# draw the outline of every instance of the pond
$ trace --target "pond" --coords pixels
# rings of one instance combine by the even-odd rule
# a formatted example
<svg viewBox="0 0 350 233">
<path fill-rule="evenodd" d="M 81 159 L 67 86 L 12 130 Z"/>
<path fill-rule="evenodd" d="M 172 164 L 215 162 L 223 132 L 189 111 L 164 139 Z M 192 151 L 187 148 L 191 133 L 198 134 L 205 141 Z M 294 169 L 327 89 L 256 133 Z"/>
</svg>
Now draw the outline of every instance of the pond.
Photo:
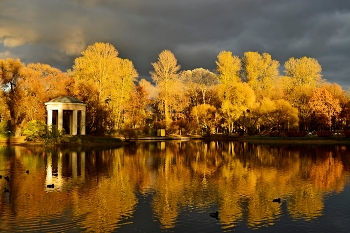
<svg viewBox="0 0 350 233">
<path fill-rule="evenodd" d="M 143 142 L 133 145 L 112 149 L 56 148 L 5 146 L 0 147 L 0 232 L 233 232 L 348 232 L 350 228 L 350 147 L 337 145 L 261 145 L 244 142 L 168 141 L 166 142 Z M 273 200 L 280 198 L 280 202 Z"/>
</svg>

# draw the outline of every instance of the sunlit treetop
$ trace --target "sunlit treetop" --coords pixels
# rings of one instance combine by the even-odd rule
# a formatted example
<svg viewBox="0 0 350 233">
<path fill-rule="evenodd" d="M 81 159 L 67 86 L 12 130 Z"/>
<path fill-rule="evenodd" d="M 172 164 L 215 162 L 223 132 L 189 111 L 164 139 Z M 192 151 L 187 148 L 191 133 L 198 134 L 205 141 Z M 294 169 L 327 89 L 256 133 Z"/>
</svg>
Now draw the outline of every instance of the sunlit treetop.
<svg viewBox="0 0 350 233">
<path fill-rule="evenodd" d="M 218 78 L 220 83 L 226 85 L 233 85 L 238 82 L 241 82 L 240 74 L 241 68 L 241 61 L 239 57 L 237 56 L 233 56 L 231 51 L 221 51 L 217 57 L 216 65 L 217 65 L 216 71 L 219 73 Z"/>
<path fill-rule="evenodd" d="M 295 85 L 306 85 L 315 86 L 321 82 L 322 80 L 322 73 L 321 75 L 322 70 L 321 66 L 316 59 L 307 57 L 303 57 L 299 59 L 292 57 L 284 64 L 285 70 L 284 69 L 285 74 L 293 79 L 294 86 Z"/>
</svg>

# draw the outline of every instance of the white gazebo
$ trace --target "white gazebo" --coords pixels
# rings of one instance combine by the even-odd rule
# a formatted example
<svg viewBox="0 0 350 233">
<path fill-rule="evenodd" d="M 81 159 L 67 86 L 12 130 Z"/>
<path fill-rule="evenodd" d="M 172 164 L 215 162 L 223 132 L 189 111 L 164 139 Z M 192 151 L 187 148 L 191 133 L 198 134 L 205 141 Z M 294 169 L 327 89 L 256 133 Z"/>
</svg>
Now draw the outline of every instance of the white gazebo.
<svg viewBox="0 0 350 233">
<path fill-rule="evenodd" d="M 60 130 L 64 129 L 66 134 L 75 135 L 79 134 L 81 135 L 85 135 L 86 108 L 86 104 L 79 100 L 73 97 L 67 96 L 59 97 L 45 103 L 47 111 L 47 126 L 56 125 L 59 131 Z"/>
</svg>

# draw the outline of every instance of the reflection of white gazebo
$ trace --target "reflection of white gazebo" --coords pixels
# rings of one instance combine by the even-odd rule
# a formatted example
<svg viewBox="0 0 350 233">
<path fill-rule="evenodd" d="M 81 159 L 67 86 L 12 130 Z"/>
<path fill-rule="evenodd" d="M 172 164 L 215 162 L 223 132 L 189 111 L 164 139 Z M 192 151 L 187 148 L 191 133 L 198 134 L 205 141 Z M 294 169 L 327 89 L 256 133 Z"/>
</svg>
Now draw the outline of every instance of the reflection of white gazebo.
<svg viewBox="0 0 350 233">
<path fill-rule="evenodd" d="M 63 97 L 59 97 L 45 103 L 48 115 L 47 120 L 47 124 L 48 126 L 52 125 L 56 125 L 59 131 L 60 130 L 64 129 L 67 134 L 76 135 L 79 133 L 81 135 L 85 135 L 86 105 L 81 101 L 73 97 L 65 96 Z"/>
</svg>

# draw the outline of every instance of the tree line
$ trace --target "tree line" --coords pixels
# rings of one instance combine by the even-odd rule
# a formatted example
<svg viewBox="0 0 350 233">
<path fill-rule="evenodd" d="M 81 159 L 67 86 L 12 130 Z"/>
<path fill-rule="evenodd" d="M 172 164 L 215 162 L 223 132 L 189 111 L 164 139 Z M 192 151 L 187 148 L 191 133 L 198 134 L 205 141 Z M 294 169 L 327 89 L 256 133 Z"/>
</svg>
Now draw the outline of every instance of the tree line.
<svg viewBox="0 0 350 233">
<path fill-rule="evenodd" d="M 267 53 L 247 52 L 241 57 L 234 55 L 229 51 L 223 51 L 218 54 L 214 71 L 202 68 L 196 68 L 192 70 L 182 70 L 172 51 L 165 50 L 160 53 L 157 61 L 152 63 L 153 68 L 150 72 L 152 81 L 140 77 L 131 60 L 118 57 L 118 52 L 114 46 L 108 43 L 97 43 L 91 45 L 76 58 L 71 69 L 65 72 L 45 64 L 38 63 L 25 65 L 18 59 L 7 58 L 0 61 L 0 82 L 2 86 L 0 96 L 0 119 L 2 123 L 7 122 L 7 127 L 17 135 L 21 135 L 22 129 L 28 123 L 34 121 L 46 122 L 47 115 L 44 103 L 60 96 L 74 96 L 87 104 L 86 133 L 98 135 L 117 134 L 125 130 L 134 130 L 147 135 L 153 134 L 157 129 L 165 128 L 168 133 L 187 134 L 206 134 L 244 132 L 250 135 L 266 132 L 298 131 L 347 130 L 350 118 L 350 100 L 349 93 L 336 83 L 330 83 L 323 79 L 321 66 L 316 59 L 307 57 L 291 58 L 284 63 L 284 75 L 279 72 L 280 63 Z"/>
</svg>

